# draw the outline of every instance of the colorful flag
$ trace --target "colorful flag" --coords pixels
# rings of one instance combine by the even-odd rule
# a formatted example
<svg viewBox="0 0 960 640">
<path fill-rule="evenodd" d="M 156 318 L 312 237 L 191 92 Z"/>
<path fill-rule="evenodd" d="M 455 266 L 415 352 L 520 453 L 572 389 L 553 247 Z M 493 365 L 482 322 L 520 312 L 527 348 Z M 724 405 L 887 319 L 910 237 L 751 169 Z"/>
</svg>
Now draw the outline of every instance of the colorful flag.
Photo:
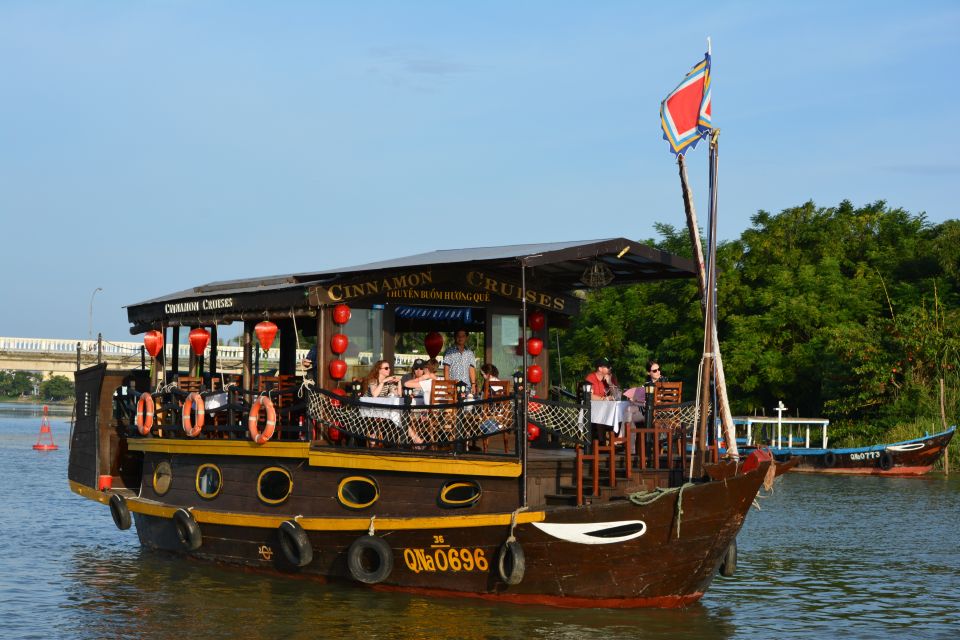
<svg viewBox="0 0 960 640">
<path fill-rule="evenodd" d="M 710 75 L 711 55 L 707 52 L 704 59 L 692 68 L 685 78 L 662 102 L 660 111 L 663 136 L 669 143 L 674 154 L 684 154 L 687 149 L 692 147 L 712 129 L 711 108 L 711 79 Z"/>
</svg>

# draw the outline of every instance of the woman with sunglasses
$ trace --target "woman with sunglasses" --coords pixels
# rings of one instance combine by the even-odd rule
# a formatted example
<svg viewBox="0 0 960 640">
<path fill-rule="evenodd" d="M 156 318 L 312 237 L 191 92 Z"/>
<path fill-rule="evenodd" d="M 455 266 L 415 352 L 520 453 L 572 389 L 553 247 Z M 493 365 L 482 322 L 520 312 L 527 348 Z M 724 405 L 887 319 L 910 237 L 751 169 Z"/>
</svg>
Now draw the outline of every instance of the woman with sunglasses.
<svg viewBox="0 0 960 640">
<path fill-rule="evenodd" d="M 363 381 L 364 395 L 370 397 L 390 397 L 399 395 L 399 388 L 400 376 L 390 375 L 391 371 L 391 365 L 386 360 L 378 360 Z"/>
<path fill-rule="evenodd" d="M 666 378 L 662 374 L 659 363 L 655 360 L 650 360 L 647 364 L 647 370 L 648 374 L 647 381 L 649 383 L 665 382 Z"/>
</svg>

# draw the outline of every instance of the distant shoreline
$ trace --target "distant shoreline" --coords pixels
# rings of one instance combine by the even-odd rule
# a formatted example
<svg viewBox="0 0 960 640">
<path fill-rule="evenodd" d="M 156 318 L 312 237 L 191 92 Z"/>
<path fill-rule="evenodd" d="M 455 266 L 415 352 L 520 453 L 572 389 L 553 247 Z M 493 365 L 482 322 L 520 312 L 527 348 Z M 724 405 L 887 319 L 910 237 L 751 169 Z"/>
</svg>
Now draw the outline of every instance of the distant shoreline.
<svg viewBox="0 0 960 640">
<path fill-rule="evenodd" d="M 72 406 L 74 401 L 73 400 L 51 401 L 46 401 L 16 397 L 0 397 L 0 402 L 5 403 L 28 405 L 34 405 L 41 406 L 45 405 L 56 406 Z"/>
</svg>

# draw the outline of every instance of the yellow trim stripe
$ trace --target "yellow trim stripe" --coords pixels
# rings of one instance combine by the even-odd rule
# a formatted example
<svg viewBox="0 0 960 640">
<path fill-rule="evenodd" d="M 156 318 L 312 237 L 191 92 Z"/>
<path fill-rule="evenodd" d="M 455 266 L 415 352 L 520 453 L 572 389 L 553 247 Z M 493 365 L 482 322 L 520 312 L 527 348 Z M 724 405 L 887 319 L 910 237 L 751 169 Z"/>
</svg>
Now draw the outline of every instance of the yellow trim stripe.
<svg viewBox="0 0 960 640">
<path fill-rule="evenodd" d="M 354 469 L 396 471 L 418 473 L 496 477 L 519 477 L 522 471 L 520 461 L 496 461 L 453 459 L 445 459 L 417 456 L 394 456 L 386 454 L 356 454 L 311 450 L 309 454 L 309 465 L 314 466 Z"/>
<path fill-rule="evenodd" d="M 381 530 L 404 530 L 466 528 L 493 526 L 507 526 L 511 524 L 511 513 L 485 514 L 405 518 L 389 517 L 377 518 L 374 522 L 375 528 Z M 190 511 L 198 523 L 265 528 L 277 528 L 284 520 L 290 520 L 294 516 L 267 516 L 194 509 Z M 370 525 L 370 517 L 342 518 L 302 517 L 296 521 L 305 529 L 311 531 L 366 531 Z M 178 508 L 135 497 L 126 499 L 130 511 L 153 516 L 171 518 Z M 104 504 L 108 504 L 110 494 L 98 491 L 71 481 L 70 486 L 75 493 Z M 516 519 L 517 524 L 545 521 L 545 511 L 526 511 L 518 513 Z"/>
<path fill-rule="evenodd" d="M 259 446 L 250 441 L 205 440 L 178 440 L 154 438 L 136 439 L 127 439 L 128 450 L 155 453 L 168 453 L 212 455 L 278 457 L 289 458 L 307 458 L 309 450 L 309 443 L 303 442 L 268 442 Z"/>
</svg>

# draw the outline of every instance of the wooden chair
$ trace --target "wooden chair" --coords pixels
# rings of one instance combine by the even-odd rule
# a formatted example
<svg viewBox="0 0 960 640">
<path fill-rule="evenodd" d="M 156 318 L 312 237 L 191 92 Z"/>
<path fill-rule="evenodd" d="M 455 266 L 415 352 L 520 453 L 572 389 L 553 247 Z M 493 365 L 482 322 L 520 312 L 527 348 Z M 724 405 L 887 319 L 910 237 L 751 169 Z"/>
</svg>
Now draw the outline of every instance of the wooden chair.
<svg viewBox="0 0 960 640">
<path fill-rule="evenodd" d="M 683 465 L 685 439 L 677 413 L 669 410 L 679 407 L 682 400 L 682 382 L 659 382 L 655 385 L 653 397 L 653 422 L 642 429 L 637 429 L 636 445 L 641 469 L 647 467 L 647 452 L 649 448 L 653 463 L 652 468 L 659 469 L 664 444 L 666 444 L 667 468 L 672 468 L 675 454 L 679 456 Z"/>
<path fill-rule="evenodd" d="M 458 402 L 457 387 L 457 381 L 451 380 L 435 379 L 432 383 L 429 405 L 453 405 Z M 457 414 L 456 409 L 433 409 L 430 416 L 431 426 L 431 440 L 436 441 L 436 437 L 441 429 L 446 432 L 448 439 L 452 440 L 455 428 Z"/>
<path fill-rule="evenodd" d="M 199 393 L 203 387 L 203 381 L 201 377 L 189 376 L 178 376 L 177 382 L 177 386 L 182 392 L 189 393 L 195 392 Z"/>
<path fill-rule="evenodd" d="M 511 396 L 511 381 L 487 381 L 484 388 L 484 399 L 494 399 L 499 401 L 484 406 L 484 419 L 496 422 L 503 431 L 504 453 L 509 453 L 510 434 L 508 430 L 513 426 L 514 419 L 513 412 L 513 403 L 504 401 Z M 484 437 L 481 441 L 482 450 L 485 454 L 488 449 L 488 437 Z"/>
</svg>

